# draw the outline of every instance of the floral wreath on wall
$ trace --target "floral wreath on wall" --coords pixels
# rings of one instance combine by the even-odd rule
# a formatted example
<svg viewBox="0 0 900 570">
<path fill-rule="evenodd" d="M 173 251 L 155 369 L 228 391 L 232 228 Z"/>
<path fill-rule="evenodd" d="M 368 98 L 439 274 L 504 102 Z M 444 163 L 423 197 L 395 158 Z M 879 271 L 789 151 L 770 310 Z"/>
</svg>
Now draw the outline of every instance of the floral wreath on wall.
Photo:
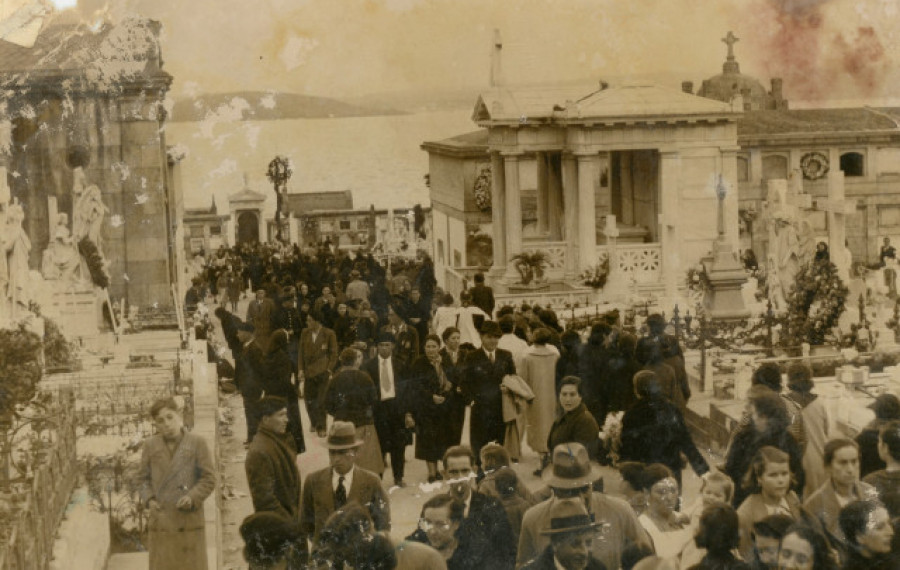
<svg viewBox="0 0 900 570">
<path fill-rule="evenodd" d="M 810 152 L 805 154 L 801 157 L 800 164 L 804 178 L 808 180 L 816 180 L 824 177 L 829 172 L 829 160 L 827 156 L 820 152 Z"/>
<path fill-rule="evenodd" d="M 483 212 L 490 212 L 492 207 L 492 178 L 491 167 L 483 167 L 475 180 L 473 188 L 476 206 Z"/>
<path fill-rule="evenodd" d="M 838 275 L 836 267 L 832 262 L 827 260 L 814 260 L 802 267 L 796 276 L 787 301 L 787 327 L 788 345 L 797 346 L 805 342 L 811 345 L 822 345 L 845 309 L 845 304 L 849 291 Z"/>
</svg>

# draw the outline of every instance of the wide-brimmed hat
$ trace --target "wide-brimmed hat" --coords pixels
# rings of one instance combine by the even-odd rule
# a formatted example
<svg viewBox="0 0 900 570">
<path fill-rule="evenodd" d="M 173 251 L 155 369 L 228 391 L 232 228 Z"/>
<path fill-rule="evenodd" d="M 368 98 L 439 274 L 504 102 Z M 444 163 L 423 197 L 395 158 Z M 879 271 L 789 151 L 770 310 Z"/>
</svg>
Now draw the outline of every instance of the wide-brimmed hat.
<svg viewBox="0 0 900 570">
<path fill-rule="evenodd" d="M 389 330 L 382 329 L 378 333 L 376 339 L 376 344 L 385 343 L 385 342 L 396 343 L 396 338 L 394 334 Z"/>
<path fill-rule="evenodd" d="M 481 325 L 480 330 L 480 335 L 487 335 L 494 336 L 498 338 L 503 335 L 499 324 L 496 321 L 488 320 Z"/>
<path fill-rule="evenodd" d="M 543 481 L 552 488 L 573 489 L 588 486 L 601 477 L 601 470 L 599 465 L 591 463 L 586 449 L 581 443 L 571 442 L 558 445 L 553 451 L 551 460 L 552 464 L 546 468 L 542 476 Z"/>
<path fill-rule="evenodd" d="M 893 394 L 885 393 L 878 396 L 868 407 L 874 411 L 877 418 L 884 419 L 900 419 L 900 400 Z"/>
<path fill-rule="evenodd" d="M 252 333 L 256 330 L 252 324 L 242 321 L 238 320 L 235 324 L 235 330 L 250 333 Z"/>
<path fill-rule="evenodd" d="M 555 535 L 568 533 L 591 532 L 604 524 L 595 522 L 587 511 L 582 500 L 574 498 L 555 500 L 549 509 L 550 525 L 540 530 L 542 535 Z"/>
<path fill-rule="evenodd" d="M 328 434 L 325 444 L 326 449 L 335 450 L 350 449 L 363 445 L 363 440 L 357 439 L 355 426 L 352 422 L 338 421 L 334 421 Z"/>
</svg>

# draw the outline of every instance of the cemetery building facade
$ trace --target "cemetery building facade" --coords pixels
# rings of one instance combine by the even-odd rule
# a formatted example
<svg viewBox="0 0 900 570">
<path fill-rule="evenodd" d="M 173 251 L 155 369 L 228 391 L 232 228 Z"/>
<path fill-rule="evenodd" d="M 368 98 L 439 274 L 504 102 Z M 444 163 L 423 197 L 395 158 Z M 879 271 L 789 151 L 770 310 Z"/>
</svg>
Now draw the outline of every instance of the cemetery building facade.
<svg viewBox="0 0 900 570">
<path fill-rule="evenodd" d="M 766 228 L 766 202 L 772 180 L 788 180 L 817 241 L 829 242 L 829 236 L 844 235 L 854 263 L 876 263 L 882 237 L 900 238 L 900 109 L 789 109 L 780 78 L 772 80 L 769 92 L 756 79 L 742 74 L 732 52 L 735 39 L 730 33 L 723 73 L 704 81 L 696 95 L 691 82 L 684 82 L 680 91 L 646 84 L 590 87 L 494 87 L 478 97 L 472 120 L 483 129 L 421 146 L 428 153 L 434 223 L 434 258 L 439 284 L 450 288 L 476 271 L 488 269 L 495 287 L 505 290 L 517 280 L 510 259 L 523 252 L 544 251 L 549 257 L 548 281 L 580 286 L 579 273 L 616 251 L 615 267 L 640 288 L 673 299 L 690 269 L 709 256 L 717 237 L 717 190 L 724 191 L 724 238 L 737 249 L 753 248 L 758 259 L 765 261 L 771 233 Z M 835 181 L 836 172 L 843 172 L 843 182 Z"/>
</svg>

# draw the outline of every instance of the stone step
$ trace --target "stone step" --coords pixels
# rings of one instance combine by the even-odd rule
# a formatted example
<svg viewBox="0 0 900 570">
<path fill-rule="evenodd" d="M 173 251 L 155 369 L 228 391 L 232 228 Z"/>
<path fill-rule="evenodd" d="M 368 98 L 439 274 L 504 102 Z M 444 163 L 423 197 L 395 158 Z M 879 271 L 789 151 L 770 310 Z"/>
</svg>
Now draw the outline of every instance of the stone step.
<svg viewBox="0 0 900 570">
<path fill-rule="evenodd" d="M 110 557 L 107 565 L 106 570 L 148 570 L 149 566 L 149 554 L 146 552 L 140 552 L 136 553 L 127 553 L 115 554 Z"/>
</svg>

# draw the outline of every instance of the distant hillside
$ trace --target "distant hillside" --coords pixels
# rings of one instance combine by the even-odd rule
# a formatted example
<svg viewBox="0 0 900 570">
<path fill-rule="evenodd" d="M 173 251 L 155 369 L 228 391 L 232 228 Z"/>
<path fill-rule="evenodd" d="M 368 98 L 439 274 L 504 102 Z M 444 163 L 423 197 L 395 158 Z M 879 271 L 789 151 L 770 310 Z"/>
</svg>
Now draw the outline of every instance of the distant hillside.
<svg viewBox="0 0 900 570">
<path fill-rule="evenodd" d="M 487 88 L 474 86 L 454 89 L 443 89 L 411 90 L 361 95 L 347 99 L 350 103 L 357 105 L 399 109 L 409 112 L 467 109 L 473 107 L 480 92 Z"/>
<path fill-rule="evenodd" d="M 245 91 L 213 94 L 203 94 L 193 98 L 176 100 L 173 108 L 171 120 L 184 122 L 201 121 L 211 114 L 232 117 L 239 120 L 267 120 L 309 118 L 332 118 L 404 114 L 401 112 L 387 108 L 346 103 L 335 99 L 291 93 L 282 93 Z"/>
</svg>

